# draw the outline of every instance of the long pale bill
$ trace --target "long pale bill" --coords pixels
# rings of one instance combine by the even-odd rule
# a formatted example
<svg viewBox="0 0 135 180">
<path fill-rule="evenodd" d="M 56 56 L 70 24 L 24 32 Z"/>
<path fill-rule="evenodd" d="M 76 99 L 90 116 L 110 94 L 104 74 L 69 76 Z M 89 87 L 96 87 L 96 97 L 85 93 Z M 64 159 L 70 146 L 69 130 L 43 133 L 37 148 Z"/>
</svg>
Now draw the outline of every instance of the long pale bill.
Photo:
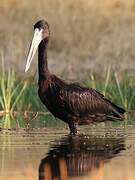
<svg viewBox="0 0 135 180">
<path fill-rule="evenodd" d="M 34 56 L 38 47 L 38 46 L 42 40 L 43 38 L 43 29 L 39 30 L 37 27 L 34 32 L 34 35 L 29 49 L 26 61 L 25 72 L 27 72 L 30 66 Z"/>
</svg>

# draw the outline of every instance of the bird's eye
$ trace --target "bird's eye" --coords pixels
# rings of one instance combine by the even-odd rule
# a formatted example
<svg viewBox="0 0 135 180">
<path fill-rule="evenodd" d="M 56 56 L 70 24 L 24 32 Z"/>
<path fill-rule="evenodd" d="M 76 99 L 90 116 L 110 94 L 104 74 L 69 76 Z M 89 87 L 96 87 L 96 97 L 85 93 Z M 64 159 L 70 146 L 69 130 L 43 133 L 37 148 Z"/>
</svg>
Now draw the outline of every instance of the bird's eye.
<svg viewBox="0 0 135 180">
<path fill-rule="evenodd" d="M 49 26 L 45 25 L 45 29 L 48 29 L 48 27 Z"/>
</svg>

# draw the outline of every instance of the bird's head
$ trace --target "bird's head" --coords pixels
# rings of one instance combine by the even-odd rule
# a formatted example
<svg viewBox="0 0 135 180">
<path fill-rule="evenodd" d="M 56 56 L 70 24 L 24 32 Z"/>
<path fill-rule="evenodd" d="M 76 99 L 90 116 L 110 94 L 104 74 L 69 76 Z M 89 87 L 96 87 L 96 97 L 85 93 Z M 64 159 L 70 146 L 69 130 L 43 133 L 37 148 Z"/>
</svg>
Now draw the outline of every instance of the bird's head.
<svg viewBox="0 0 135 180">
<path fill-rule="evenodd" d="M 49 26 L 47 22 L 43 20 L 39 20 L 41 21 L 36 22 L 34 26 L 34 35 L 29 49 L 26 61 L 25 72 L 27 72 L 30 66 L 34 56 L 38 47 L 41 42 L 41 41 L 45 41 L 49 39 L 50 32 L 49 30 Z"/>
</svg>

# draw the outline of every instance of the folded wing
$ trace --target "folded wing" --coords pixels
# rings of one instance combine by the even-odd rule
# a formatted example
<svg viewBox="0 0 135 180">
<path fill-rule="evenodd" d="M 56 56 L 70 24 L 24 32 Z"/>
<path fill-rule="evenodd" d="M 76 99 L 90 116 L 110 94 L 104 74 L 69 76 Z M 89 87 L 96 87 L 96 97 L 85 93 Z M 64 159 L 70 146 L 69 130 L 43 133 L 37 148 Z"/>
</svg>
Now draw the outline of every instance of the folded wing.
<svg viewBox="0 0 135 180">
<path fill-rule="evenodd" d="M 115 118 L 123 118 L 122 114 L 126 111 L 125 110 L 119 107 L 108 100 L 101 94 L 96 91 L 96 90 L 89 88 L 81 87 L 80 85 L 76 84 L 71 84 L 71 86 L 60 91 L 60 98 L 67 111 L 75 115 L 76 116 L 83 116 L 95 114 L 102 114 L 114 117 Z"/>
</svg>

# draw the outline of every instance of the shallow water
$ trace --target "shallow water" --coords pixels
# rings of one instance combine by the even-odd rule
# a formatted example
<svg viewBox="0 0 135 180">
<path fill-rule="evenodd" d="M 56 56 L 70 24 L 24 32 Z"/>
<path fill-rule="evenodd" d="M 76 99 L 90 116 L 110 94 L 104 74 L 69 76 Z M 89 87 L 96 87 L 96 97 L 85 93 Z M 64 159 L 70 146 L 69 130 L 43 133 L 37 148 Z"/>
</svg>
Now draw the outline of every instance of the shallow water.
<svg viewBox="0 0 135 180">
<path fill-rule="evenodd" d="M 135 126 L 128 126 L 126 129 L 122 127 L 116 128 L 94 128 L 86 127 L 80 129 L 80 135 L 73 137 L 67 135 L 68 130 L 64 128 L 48 128 L 31 130 L 26 132 L 25 130 L 11 131 L 7 131 L 5 130 L 0 133 L 0 180 L 34 180 L 38 179 L 42 180 L 44 179 L 49 180 L 54 179 L 67 180 L 85 180 L 89 179 L 96 180 L 135 180 Z"/>
</svg>

